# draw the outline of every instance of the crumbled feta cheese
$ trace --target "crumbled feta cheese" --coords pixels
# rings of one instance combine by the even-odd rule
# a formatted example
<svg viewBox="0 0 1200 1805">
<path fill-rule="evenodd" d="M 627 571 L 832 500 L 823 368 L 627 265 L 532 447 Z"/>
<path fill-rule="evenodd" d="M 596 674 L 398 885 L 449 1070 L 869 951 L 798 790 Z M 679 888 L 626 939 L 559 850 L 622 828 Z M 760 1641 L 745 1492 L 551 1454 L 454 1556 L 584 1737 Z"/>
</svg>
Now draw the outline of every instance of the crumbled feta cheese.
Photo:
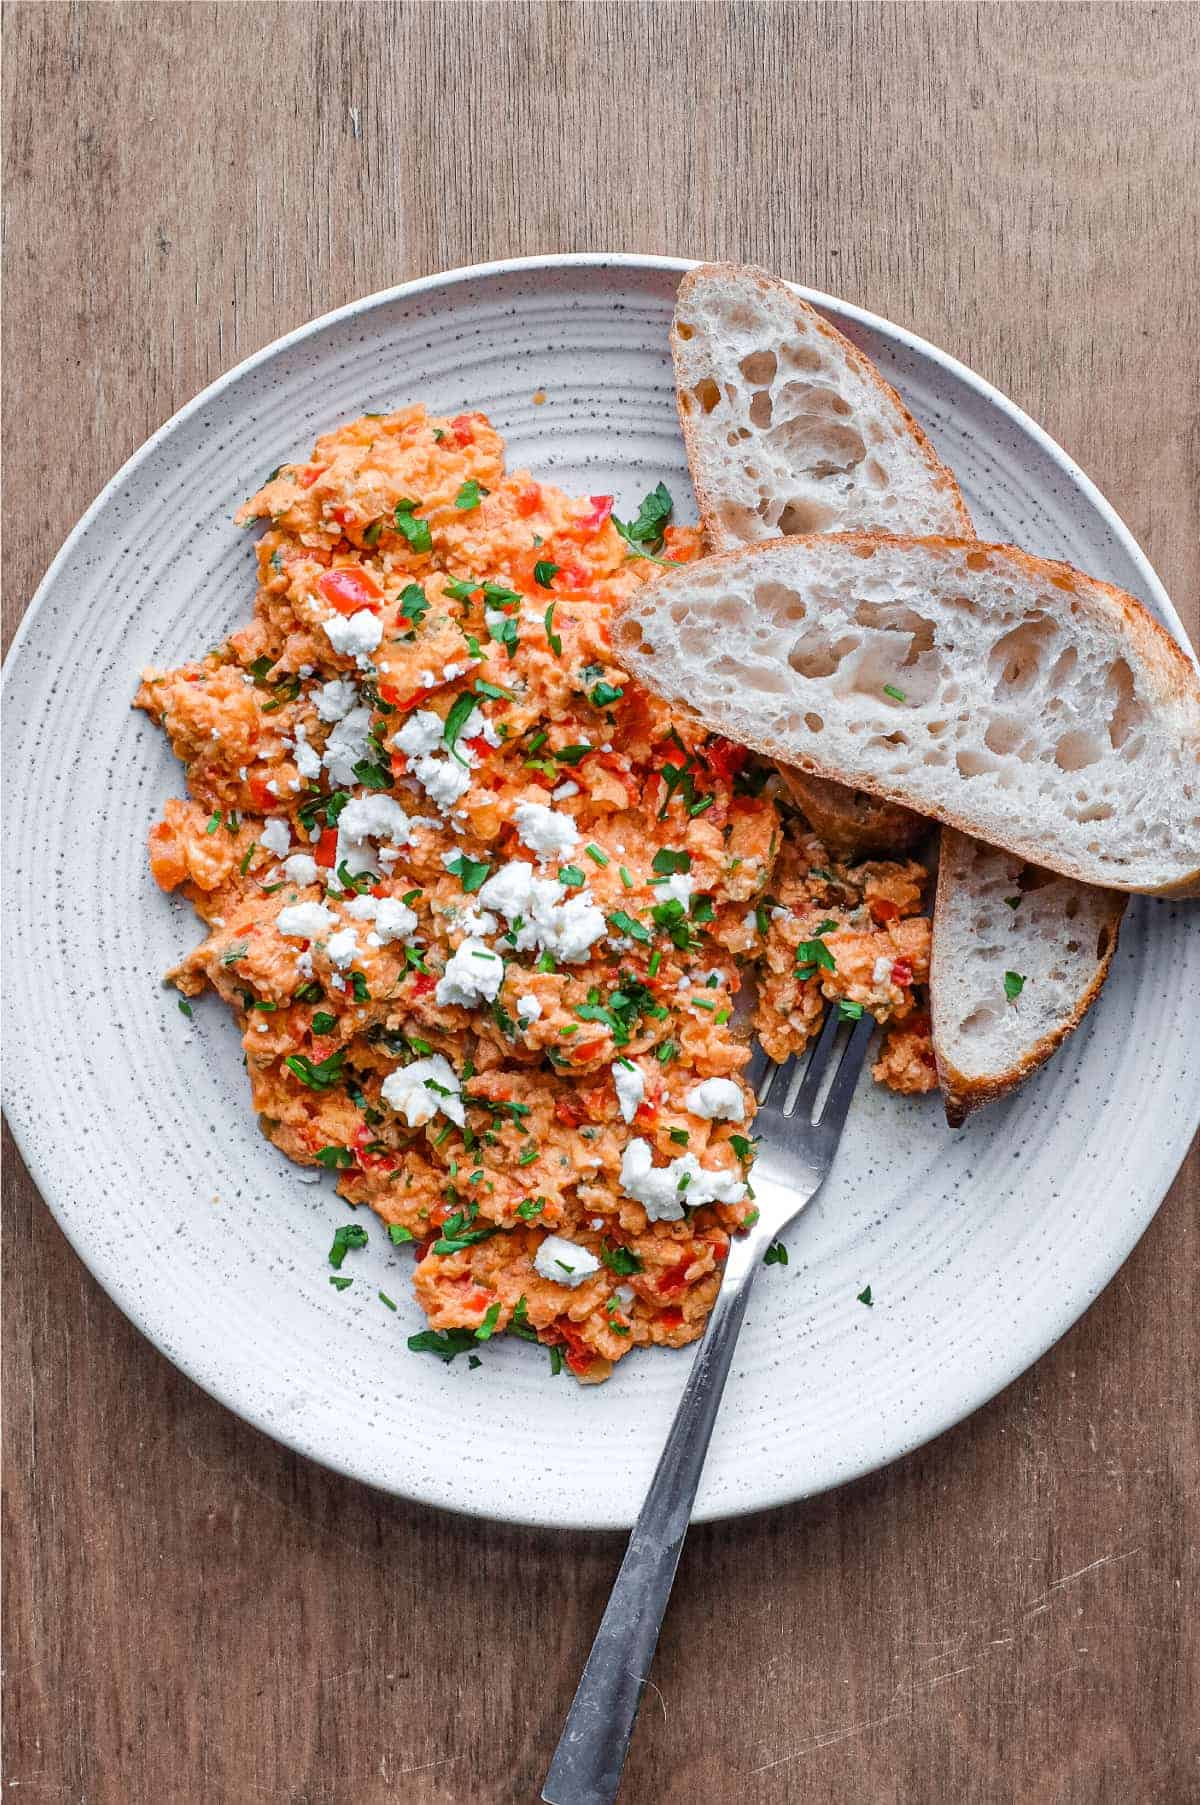
<svg viewBox="0 0 1200 1805">
<path fill-rule="evenodd" d="M 276 780 L 272 779 L 266 781 L 264 786 L 267 791 L 278 798 L 278 786 Z"/>
<path fill-rule="evenodd" d="M 450 683 L 466 672 L 469 667 L 467 662 L 447 663 L 443 668 L 443 681 Z"/>
<path fill-rule="evenodd" d="M 314 939 L 334 928 L 336 917 L 324 904 L 317 902 L 305 902 L 284 907 L 279 912 L 275 924 L 278 932 L 283 936 Z"/>
<path fill-rule="evenodd" d="M 440 756 L 430 753 L 416 759 L 411 768 L 413 774 L 431 801 L 444 811 L 457 802 L 470 786 L 470 769 L 448 755 Z"/>
<path fill-rule="evenodd" d="M 515 946 L 519 952 L 538 948 L 568 963 L 581 961 L 594 943 L 606 933 L 605 917 L 586 889 L 567 895 L 566 887 L 555 880 L 536 876 L 532 864 L 518 859 L 503 866 L 486 881 L 479 892 L 480 903 L 514 923 L 519 916 L 522 924 L 516 931 Z"/>
<path fill-rule="evenodd" d="M 731 1079 L 715 1077 L 705 1080 L 688 1091 L 684 1098 L 685 1107 L 692 1114 L 708 1120 L 722 1120 L 740 1122 L 745 1119 L 745 1099 L 740 1087 Z"/>
<path fill-rule="evenodd" d="M 519 998 L 516 1003 L 516 1015 L 524 1023 L 531 1023 L 540 1019 L 543 1012 L 540 999 L 532 993 L 526 993 Z"/>
<path fill-rule="evenodd" d="M 306 729 L 302 722 L 296 725 L 294 740 L 284 742 L 291 752 L 299 774 L 307 780 L 319 776 L 322 766 L 322 758 L 308 742 Z"/>
<path fill-rule="evenodd" d="M 393 798 L 379 793 L 353 797 L 342 810 L 337 822 L 338 836 L 336 856 L 337 868 L 344 863 L 352 876 L 367 873 L 378 874 L 379 864 L 370 842 L 383 840 L 404 845 L 409 840 L 410 825 L 408 816 Z"/>
<path fill-rule="evenodd" d="M 747 1187 L 727 1170 L 711 1170 L 701 1167 L 695 1156 L 689 1152 L 664 1167 L 654 1167 L 651 1145 L 642 1138 L 634 1138 L 625 1146 L 620 1169 L 620 1182 L 627 1195 L 642 1204 L 650 1220 L 680 1220 L 686 1206 L 695 1207 L 715 1201 L 733 1203 L 742 1201 Z"/>
<path fill-rule="evenodd" d="M 893 956 L 888 955 L 881 955 L 875 959 L 872 975 L 872 984 L 877 987 L 890 983 L 894 962 Z"/>
<path fill-rule="evenodd" d="M 332 730 L 327 741 L 322 762 L 335 783 L 348 786 L 355 781 L 354 765 L 370 756 L 372 752 L 369 737 L 373 711 L 366 705 L 353 708 Z"/>
<path fill-rule="evenodd" d="M 308 663 L 303 663 L 298 668 L 298 674 L 303 680 L 313 676 L 315 667 Z"/>
<path fill-rule="evenodd" d="M 360 951 L 353 927 L 343 927 L 330 936 L 326 945 L 327 954 L 336 967 L 343 971 L 349 968 Z"/>
<path fill-rule="evenodd" d="M 333 614 L 321 623 L 333 649 L 339 653 L 361 659 L 375 650 L 381 641 L 383 629 L 380 618 L 369 610 L 363 609 L 349 617 Z"/>
<path fill-rule="evenodd" d="M 296 970 L 298 975 L 309 979 L 313 978 L 313 957 L 310 949 L 304 949 L 296 956 Z"/>
<path fill-rule="evenodd" d="M 432 1120 L 439 1111 L 461 1127 L 466 1125 L 459 1078 L 447 1059 L 439 1053 L 395 1069 L 382 1081 L 381 1094 L 384 1101 L 406 1120 L 410 1127 L 418 1127 Z"/>
<path fill-rule="evenodd" d="M 291 843 L 291 836 L 288 824 L 284 819 L 275 817 L 265 822 L 260 835 L 260 843 L 264 849 L 278 858 L 283 859 L 287 856 Z"/>
<path fill-rule="evenodd" d="M 627 1311 L 634 1302 L 635 1294 L 632 1287 L 626 1284 L 621 1284 L 614 1289 L 613 1296 L 623 1309 Z"/>
<path fill-rule="evenodd" d="M 618 1061 L 613 1064 L 611 1069 L 621 1117 L 625 1123 L 632 1123 L 645 1095 L 645 1078 L 639 1067 L 630 1063 Z"/>
<path fill-rule="evenodd" d="M 423 670 L 420 674 L 420 685 L 422 689 L 432 689 L 437 687 L 437 679 L 435 673 L 431 670 Z"/>
<path fill-rule="evenodd" d="M 480 733 L 486 744 L 493 748 L 498 747 L 502 742 L 500 733 L 491 719 L 484 715 Z"/>
<path fill-rule="evenodd" d="M 554 932 L 544 936 L 545 949 L 561 960 L 570 963 L 585 959 L 591 946 L 604 935 L 606 924 L 602 910 L 594 904 L 587 892 L 574 892 L 555 913 Z"/>
<path fill-rule="evenodd" d="M 554 810 L 540 803 L 526 801 L 517 803 L 515 810 L 515 819 L 518 835 L 522 842 L 542 860 L 570 855 L 579 843 L 579 833 L 572 816 Z"/>
<path fill-rule="evenodd" d="M 291 855 L 284 861 L 283 870 L 287 879 L 294 884 L 301 886 L 311 884 L 317 881 L 319 870 L 315 860 L 309 855 L 304 853 L 296 853 Z"/>
<path fill-rule="evenodd" d="M 324 722 L 332 724 L 344 719 L 357 704 L 358 696 L 355 684 L 349 678 L 334 678 L 318 688 L 311 698 L 318 717 Z"/>
<path fill-rule="evenodd" d="M 601 1269 L 601 1261 L 587 1249 L 559 1235 L 548 1235 L 539 1246 L 534 1261 L 535 1268 L 541 1277 L 574 1288 Z"/>
<path fill-rule="evenodd" d="M 452 955 L 436 987 L 435 1000 L 439 1006 L 454 1005 L 470 1006 L 478 1002 L 493 1002 L 498 994 L 504 975 L 504 963 L 498 954 L 479 941 L 467 937 Z"/>
<path fill-rule="evenodd" d="M 686 908 L 690 901 L 694 887 L 694 881 L 690 873 L 672 873 L 662 884 L 655 886 L 660 899 L 670 899 L 680 902 Z"/>
<path fill-rule="evenodd" d="M 418 918 L 414 911 L 398 899 L 367 896 L 356 896 L 343 903 L 343 913 L 357 920 L 369 921 L 374 925 L 367 936 L 367 945 L 377 948 L 413 934 L 418 924 Z"/>
<path fill-rule="evenodd" d="M 568 779 L 558 785 L 552 792 L 552 799 L 556 801 L 567 799 L 580 793 L 580 786 L 572 780 Z"/>
<path fill-rule="evenodd" d="M 487 911 L 480 911 L 469 905 L 454 912 L 453 917 L 454 925 L 466 934 L 479 938 L 495 933 L 498 924 L 495 916 Z"/>
</svg>

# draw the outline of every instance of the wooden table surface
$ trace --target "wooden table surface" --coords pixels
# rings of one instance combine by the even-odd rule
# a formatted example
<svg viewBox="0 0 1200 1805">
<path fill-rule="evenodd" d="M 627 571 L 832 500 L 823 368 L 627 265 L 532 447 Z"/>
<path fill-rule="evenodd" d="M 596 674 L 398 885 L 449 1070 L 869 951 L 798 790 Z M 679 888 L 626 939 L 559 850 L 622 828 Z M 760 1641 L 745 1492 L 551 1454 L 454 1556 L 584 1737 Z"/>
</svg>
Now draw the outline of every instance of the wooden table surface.
<svg viewBox="0 0 1200 1805">
<path fill-rule="evenodd" d="M 1196 194 L 1200 11 L 1183 5 L 444 4 L 10 4 L 5 28 L 7 624 L 11 629 L 55 548 L 110 473 L 175 409 L 236 360 L 318 313 L 406 277 L 492 257 L 591 248 L 749 258 L 908 324 L 998 383 L 1078 457 L 1133 528 L 1197 635 L 1200 565 L 1195 398 L 1200 385 Z M 119 1315 L 74 1257 L 10 1148 L 6 1182 L 7 1624 L 6 1798 L 142 1805 L 521 1805 L 534 1799 L 619 1557 L 617 1539 L 514 1532 L 391 1502 L 280 1449 L 193 1388 Z M 846 1805 L 1184 1801 L 1200 1798 L 1196 1634 L 1198 1164 L 1194 1157 L 1141 1244 L 1084 1320 L 1032 1371 L 966 1424 L 886 1472 L 814 1503 L 692 1534 L 627 1770 L 626 1805 Z"/>
</svg>

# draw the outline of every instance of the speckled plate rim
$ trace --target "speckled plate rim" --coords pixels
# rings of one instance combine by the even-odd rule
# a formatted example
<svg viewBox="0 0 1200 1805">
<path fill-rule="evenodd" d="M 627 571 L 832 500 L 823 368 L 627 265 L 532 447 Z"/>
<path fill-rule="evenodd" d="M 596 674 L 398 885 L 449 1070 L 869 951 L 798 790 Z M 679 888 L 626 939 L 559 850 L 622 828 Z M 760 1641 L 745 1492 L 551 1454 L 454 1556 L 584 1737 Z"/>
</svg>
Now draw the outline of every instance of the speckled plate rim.
<svg viewBox="0 0 1200 1805">
<path fill-rule="evenodd" d="M 420 277 L 371 294 L 316 317 L 251 354 L 208 385 L 145 440 L 105 484 L 52 559 L 15 634 L 4 662 L 4 692 L 15 679 L 23 649 L 61 569 L 117 491 L 182 424 L 253 370 L 334 325 L 439 289 L 520 273 L 585 267 L 597 270 L 647 270 L 682 275 L 700 260 L 629 253 L 580 252 L 491 261 Z M 1200 1125 L 1200 1096 L 1193 1121 L 1175 1116 L 1176 1133 L 1159 1144 L 1159 1163 L 1145 1177 L 1140 1206 L 1115 1227 L 1103 1260 L 1062 1294 L 1059 1307 L 1014 1337 L 1008 1361 L 981 1383 L 949 1374 L 937 1420 L 909 1433 L 882 1433 L 876 1450 L 838 1475 L 838 1488 L 892 1463 L 961 1423 L 1031 1368 L 1083 1315 L 1123 1265 L 1155 1216 Z M 1196 656 L 1166 590 L 1126 524 L 1085 472 L 1035 420 L 968 366 L 894 322 L 821 291 L 792 283 L 795 292 L 809 302 L 890 340 L 917 359 L 938 366 L 1034 441 L 1099 517 L 1140 574 L 1145 599 L 1195 663 Z M 57 1178 L 52 1158 L 42 1156 L 22 1102 L 5 1087 L 6 1113 L 17 1144 L 42 1195 L 76 1253 L 127 1318 L 193 1382 L 248 1423 L 304 1456 L 362 1483 L 380 1484 L 353 1462 L 311 1445 L 303 1433 L 284 1434 L 243 1395 L 234 1400 L 219 1384 L 193 1370 L 183 1353 L 166 1352 L 123 1280 L 118 1265 L 72 1228 L 56 1200 Z M 381 1488 L 424 1504 L 490 1520 L 558 1528 L 551 1517 L 526 1512 L 473 1509 L 420 1489 Z M 697 1511 L 695 1521 L 718 1521 L 785 1506 L 828 1489 L 801 1484 L 768 1498 L 753 1499 L 733 1509 Z M 594 1523 L 596 1529 L 617 1529 L 625 1525 L 605 1519 Z"/>
</svg>

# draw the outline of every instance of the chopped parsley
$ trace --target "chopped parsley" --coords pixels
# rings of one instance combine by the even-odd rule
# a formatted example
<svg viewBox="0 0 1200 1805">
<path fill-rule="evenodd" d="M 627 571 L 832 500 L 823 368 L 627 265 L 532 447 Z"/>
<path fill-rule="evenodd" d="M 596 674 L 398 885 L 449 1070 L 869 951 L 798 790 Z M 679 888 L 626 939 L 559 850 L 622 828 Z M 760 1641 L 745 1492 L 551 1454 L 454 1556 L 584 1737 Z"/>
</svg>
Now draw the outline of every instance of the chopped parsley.
<svg viewBox="0 0 1200 1805">
<path fill-rule="evenodd" d="M 410 1351 L 434 1353 L 448 1364 L 460 1353 L 469 1353 L 477 1366 L 479 1361 L 472 1351 L 475 1345 L 475 1332 L 465 1329 L 429 1330 L 408 1337 L 407 1346 Z"/>
<path fill-rule="evenodd" d="M 536 584 L 544 588 L 550 588 L 554 577 L 562 567 L 558 564 L 549 560 L 538 560 L 534 567 L 534 579 Z"/>
<path fill-rule="evenodd" d="M 473 894 L 480 889 L 490 873 L 491 867 L 487 862 L 475 860 L 465 853 L 459 853 L 446 867 L 451 874 L 459 877 L 464 893 Z"/>
<path fill-rule="evenodd" d="M 652 870 L 660 876 L 669 876 L 674 874 L 691 872 L 691 857 L 688 852 L 664 847 L 655 852 L 652 862 Z"/>
<path fill-rule="evenodd" d="M 787 1266 L 788 1262 L 788 1251 L 782 1240 L 775 1240 L 770 1244 L 763 1257 L 763 1264 L 768 1266 L 775 1265 Z"/>
<path fill-rule="evenodd" d="M 495 1331 L 501 1310 L 501 1304 L 499 1299 L 488 1308 L 481 1324 L 474 1332 L 474 1336 L 477 1341 L 486 1341 L 490 1339 Z"/>
<path fill-rule="evenodd" d="M 358 1224 L 350 1223 L 339 1226 L 335 1232 L 333 1240 L 328 1256 L 328 1264 L 335 1269 L 341 1269 L 347 1251 L 367 1246 L 369 1237 L 366 1230 Z"/>
<path fill-rule="evenodd" d="M 402 1245 L 413 1241 L 414 1237 L 411 1231 L 402 1225 L 393 1223 L 388 1225 L 388 1235 L 390 1242 L 394 1245 Z"/>
<path fill-rule="evenodd" d="M 285 1064 L 305 1086 L 315 1091 L 326 1091 L 334 1087 L 342 1078 L 345 1052 L 341 1048 L 321 1063 L 315 1064 L 303 1055 L 291 1055 L 286 1058 Z"/>
<path fill-rule="evenodd" d="M 1007 999 L 1012 1002 L 1020 995 L 1024 987 L 1026 980 L 1024 976 L 1013 971 L 1005 971 L 1004 976 L 1004 988 Z"/>
<path fill-rule="evenodd" d="M 856 1300 L 868 1307 L 873 1307 L 872 1287 L 869 1283 L 862 1292 L 856 1294 Z"/>
<path fill-rule="evenodd" d="M 455 497 L 454 506 L 461 511 L 470 511 L 479 507 L 483 497 L 491 492 L 474 479 L 468 479 L 462 483 Z"/>
<path fill-rule="evenodd" d="M 637 516 L 630 522 L 623 522 L 613 514 L 613 525 L 629 548 L 629 555 L 640 557 L 652 557 L 662 550 L 664 530 L 670 519 L 673 509 L 673 499 L 664 484 L 660 483 L 642 499 Z"/>
<path fill-rule="evenodd" d="M 620 1245 L 611 1247 L 603 1243 L 600 1249 L 603 1262 L 612 1271 L 620 1276 L 628 1276 L 642 1271 L 642 1261 L 630 1248 Z"/>
<path fill-rule="evenodd" d="M 617 910 L 608 917 L 610 925 L 619 933 L 630 936 L 635 940 L 644 943 L 649 943 L 651 939 L 650 929 L 623 910 Z"/>
<path fill-rule="evenodd" d="M 421 504 L 416 500 L 405 498 L 396 503 L 394 513 L 395 528 L 404 538 L 415 553 L 429 553 L 432 549 L 431 531 L 427 521 L 416 518 L 414 510 Z"/>
<path fill-rule="evenodd" d="M 354 1155 L 350 1149 L 334 1145 L 326 1145 L 317 1151 L 315 1156 L 317 1163 L 327 1169 L 344 1169 L 354 1165 Z"/>
<path fill-rule="evenodd" d="M 562 650 L 561 638 L 553 630 L 554 615 L 556 604 L 552 601 L 544 612 L 544 629 L 549 646 L 555 657 L 561 656 Z"/>
<path fill-rule="evenodd" d="M 588 693 L 590 702 L 597 708 L 604 708 L 621 699 L 624 694 L 623 688 L 611 685 L 607 681 L 601 680 L 594 685 Z"/>
<path fill-rule="evenodd" d="M 464 727 L 475 709 L 475 698 L 468 690 L 457 695 L 448 712 L 443 727 L 443 740 L 451 754 L 459 763 L 465 766 L 467 761 L 462 757 L 457 748 L 458 741 Z"/>
<path fill-rule="evenodd" d="M 906 702 L 906 693 L 894 685 L 883 685 L 883 693 L 893 699 L 899 702 Z"/>
</svg>

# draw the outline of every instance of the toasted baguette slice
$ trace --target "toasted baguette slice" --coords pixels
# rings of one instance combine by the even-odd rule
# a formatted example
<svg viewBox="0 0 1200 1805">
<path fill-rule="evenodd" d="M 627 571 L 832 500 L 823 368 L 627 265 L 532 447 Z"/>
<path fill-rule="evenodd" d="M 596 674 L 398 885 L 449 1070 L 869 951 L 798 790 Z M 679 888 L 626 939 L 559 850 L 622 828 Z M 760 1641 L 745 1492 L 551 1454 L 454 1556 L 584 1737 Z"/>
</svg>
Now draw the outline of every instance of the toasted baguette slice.
<svg viewBox="0 0 1200 1805">
<path fill-rule="evenodd" d="M 897 802 L 1081 882 L 1132 891 L 1178 894 L 1200 893 L 1200 682 L 1183 652 L 1134 598 L 1061 564 L 1031 557 L 1015 548 L 962 541 L 848 534 L 779 540 L 671 570 L 627 599 L 613 631 L 617 656 L 642 682 L 713 728 L 778 760 Z"/>
<path fill-rule="evenodd" d="M 932 832 L 931 822 L 905 808 L 868 793 L 825 780 L 791 766 L 777 766 L 783 797 L 801 811 L 816 834 L 837 858 L 844 859 L 884 853 L 894 855 L 909 849 Z"/>
<path fill-rule="evenodd" d="M 710 544 L 718 551 L 790 534 L 856 529 L 967 536 L 973 528 L 957 485 L 898 396 L 861 352 L 783 282 L 750 267 L 711 263 L 692 270 L 680 283 L 671 337 L 680 418 L 695 490 Z"/>
<path fill-rule="evenodd" d="M 1005 1094 L 1043 1064 L 1082 1019 L 1100 991 L 1112 961 L 1127 897 L 1123 894 L 1074 883 L 947 828 L 942 833 L 931 961 L 930 997 L 934 1048 L 949 1123 L 959 1125 L 972 1110 Z M 1015 996 L 1006 992 L 1006 974 Z"/>
</svg>

